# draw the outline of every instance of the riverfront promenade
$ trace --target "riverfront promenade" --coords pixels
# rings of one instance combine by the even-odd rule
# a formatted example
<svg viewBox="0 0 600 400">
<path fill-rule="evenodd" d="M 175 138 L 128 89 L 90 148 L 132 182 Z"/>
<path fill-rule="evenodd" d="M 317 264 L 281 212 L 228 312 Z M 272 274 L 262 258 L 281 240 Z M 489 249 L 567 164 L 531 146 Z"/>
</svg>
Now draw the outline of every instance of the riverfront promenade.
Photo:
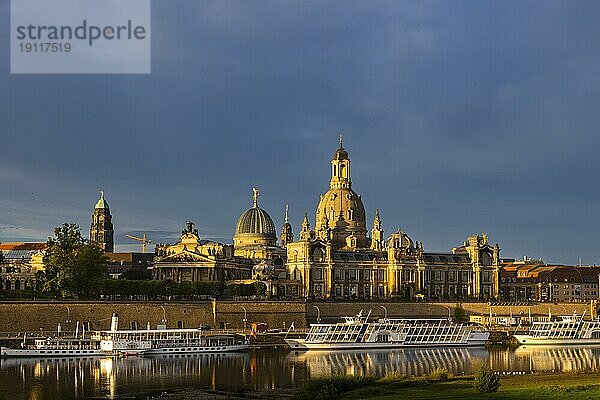
<svg viewBox="0 0 600 400">
<path fill-rule="evenodd" d="M 371 318 L 395 317 L 446 318 L 453 315 L 457 307 L 462 307 L 467 318 L 471 315 L 489 315 L 491 307 L 492 314 L 500 316 L 517 315 L 531 315 L 536 316 L 584 314 L 587 316 L 596 315 L 589 303 L 541 303 L 517 305 L 497 305 L 480 302 L 459 303 L 451 302 L 444 303 L 424 302 L 416 303 L 394 302 L 326 302 L 230 301 L 180 302 L 76 302 L 41 301 L 37 302 L 0 302 L 0 332 L 24 332 L 55 331 L 60 322 L 62 331 L 75 331 L 77 322 L 86 323 L 92 329 L 100 330 L 109 328 L 112 313 L 119 313 L 120 327 L 126 329 L 133 327 L 144 329 L 149 322 L 153 328 L 164 320 L 169 328 L 210 326 L 214 329 L 228 329 L 243 330 L 244 323 L 248 331 L 253 322 L 267 323 L 269 329 L 287 330 L 293 322 L 295 329 L 305 328 L 319 319 L 323 322 L 339 322 L 341 316 L 354 315 L 361 310 L 366 314 L 371 310 Z"/>
</svg>

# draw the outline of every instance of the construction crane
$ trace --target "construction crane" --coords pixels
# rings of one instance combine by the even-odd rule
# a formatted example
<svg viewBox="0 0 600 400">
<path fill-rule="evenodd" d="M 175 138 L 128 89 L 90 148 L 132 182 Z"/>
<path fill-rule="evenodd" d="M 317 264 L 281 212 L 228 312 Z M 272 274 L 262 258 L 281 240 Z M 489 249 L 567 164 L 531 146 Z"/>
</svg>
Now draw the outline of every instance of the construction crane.
<svg viewBox="0 0 600 400">
<path fill-rule="evenodd" d="M 141 243 L 142 249 L 142 253 L 145 253 L 146 245 L 152 243 L 151 240 L 147 239 L 146 234 L 147 233 L 143 233 L 142 238 L 130 235 L 126 235 L 126 237 L 137 241 Z"/>
</svg>

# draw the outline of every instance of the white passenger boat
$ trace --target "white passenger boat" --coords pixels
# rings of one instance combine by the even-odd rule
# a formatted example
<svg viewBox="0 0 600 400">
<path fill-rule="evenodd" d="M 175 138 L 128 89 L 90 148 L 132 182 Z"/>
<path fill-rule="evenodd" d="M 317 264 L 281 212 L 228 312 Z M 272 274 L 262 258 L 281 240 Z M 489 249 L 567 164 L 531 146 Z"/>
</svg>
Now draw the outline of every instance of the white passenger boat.
<svg viewBox="0 0 600 400">
<path fill-rule="evenodd" d="M 527 345 L 600 345 L 600 320 L 589 321 L 585 321 L 582 316 L 573 315 L 575 316 L 560 316 L 558 320 L 547 322 L 533 322 L 527 334 L 515 334 L 514 337 L 520 344 Z"/>
<path fill-rule="evenodd" d="M 107 353 L 117 355 L 155 355 L 170 354 L 230 352 L 245 351 L 249 349 L 249 341 L 239 335 L 225 334 L 220 334 L 200 329 L 168 329 L 164 326 L 160 326 L 156 329 L 134 330 L 118 330 L 118 316 L 113 314 L 110 331 L 97 331 L 93 333 L 92 338 L 100 342 L 100 348 Z"/>
<path fill-rule="evenodd" d="M 294 350 L 366 349 L 421 347 L 478 346 L 483 346 L 489 338 L 489 332 L 478 326 L 456 323 L 446 319 L 381 319 L 376 322 L 368 322 L 369 315 L 363 318 L 362 313 L 355 317 L 344 317 L 345 322 L 332 324 L 312 324 L 305 339 L 285 339 L 289 346 Z"/>
<path fill-rule="evenodd" d="M 0 357 L 38 357 L 42 358 L 73 357 L 81 357 L 102 356 L 107 354 L 100 348 L 98 341 L 87 339 L 74 338 L 50 337 L 49 338 L 35 339 L 33 345 L 25 345 L 25 339 L 19 348 L 0 347 Z"/>
</svg>

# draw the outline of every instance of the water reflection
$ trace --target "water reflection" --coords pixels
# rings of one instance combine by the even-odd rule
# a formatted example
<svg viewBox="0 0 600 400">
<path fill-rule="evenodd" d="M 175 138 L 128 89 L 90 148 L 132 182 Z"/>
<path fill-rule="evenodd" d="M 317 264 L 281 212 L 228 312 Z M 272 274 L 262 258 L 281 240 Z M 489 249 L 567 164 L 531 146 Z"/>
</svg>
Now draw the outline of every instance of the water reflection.
<svg viewBox="0 0 600 400">
<path fill-rule="evenodd" d="M 298 386 L 311 377 L 334 374 L 373 375 L 382 376 L 389 371 L 398 371 L 408 375 L 424 375 L 437 368 L 445 368 L 453 374 L 470 374 L 482 363 L 489 362 L 495 370 L 531 373 L 557 371 L 563 372 L 600 369 L 600 347 L 556 347 L 522 346 L 515 350 L 488 350 L 481 348 L 414 349 L 360 352 L 352 351 L 318 352 L 256 351 L 248 354 L 234 353 L 199 355 L 116 358 L 36 359 L 4 359 L 0 361 L 0 391 L 6 399 L 30 399 L 117 398 L 133 394 L 149 394 L 192 387 L 199 387 L 225 390 L 286 388 Z"/>
<path fill-rule="evenodd" d="M 354 351 L 319 352 L 292 352 L 287 357 L 290 363 L 306 365 L 311 376 L 319 376 L 335 374 L 366 375 L 382 376 L 391 371 L 396 371 L 408 375 L 420 376 L 429 373 L 437 368 L 445 368 L 453 374 L 467 374 L 475 370 L 488 356 L 489 352 L 484 348 L 427 348 L 360 352 Z"/>
<path fill-rule="evenodd" d="M 600 370 L 600 346 L 564 347 L 526 346 L 521 346 L 515 350 L 514 355 L 515 362 L 519 362 L 519 366 L 523 368 L 528 372 L 574 372 L 581 371 Z"/>
</svg>

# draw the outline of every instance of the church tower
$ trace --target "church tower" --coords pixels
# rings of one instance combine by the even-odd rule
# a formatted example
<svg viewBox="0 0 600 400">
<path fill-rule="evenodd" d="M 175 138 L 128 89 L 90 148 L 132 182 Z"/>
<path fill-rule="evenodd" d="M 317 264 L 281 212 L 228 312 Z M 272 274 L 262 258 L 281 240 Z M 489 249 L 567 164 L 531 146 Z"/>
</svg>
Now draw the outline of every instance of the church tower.
<svg viewBox="0 0 600 400">
<path fill-rule="evenodd" d="M 285 220 L 283 225 L 282 226 L 282 231 L 280 240 L 281 244 L 282 247 L 286 247 L 288 243 L 289 243 L 293 242 L 294 236 L 293 238 L 293 233 L 291 224 L 289 222 L 288 209 L 288 205 L 286 205 L 285 212 Z"/>
<path fill-rule="evenodd" d="M 104 196 L 104 192 L 102 190 L 100 198 L 96 203 L 92 217 L 92 223 L 90 227 L 90 242 L 94 242 L 99 244 L 105 252 L 114 252 L 114 231 L 109 206 Z"/>
</svg>

